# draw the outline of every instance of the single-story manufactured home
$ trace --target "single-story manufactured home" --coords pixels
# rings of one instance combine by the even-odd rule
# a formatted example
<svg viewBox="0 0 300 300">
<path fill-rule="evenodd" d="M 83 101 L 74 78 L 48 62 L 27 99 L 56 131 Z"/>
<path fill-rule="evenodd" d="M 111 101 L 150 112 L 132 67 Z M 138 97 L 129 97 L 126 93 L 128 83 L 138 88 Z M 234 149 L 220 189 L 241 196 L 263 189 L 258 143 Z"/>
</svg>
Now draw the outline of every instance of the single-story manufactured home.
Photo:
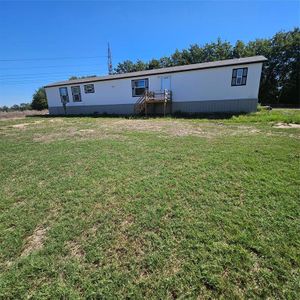
<svg viewBox="0 0 300 300">
<path fill-rule="evenodd" d="M 235 113 L 256 111 L 262 66 L 267 59 L 263 56 L 252 57 L 226 60 L 164 68 L 135 72 L 57 82 L 45 86 L 50 115 L 71 114 L 118 114 L 122 115 L 141 114 L 162 114 L 179 112 L 186 113 L 213 113 L 222 112 Z"/>
</svg>

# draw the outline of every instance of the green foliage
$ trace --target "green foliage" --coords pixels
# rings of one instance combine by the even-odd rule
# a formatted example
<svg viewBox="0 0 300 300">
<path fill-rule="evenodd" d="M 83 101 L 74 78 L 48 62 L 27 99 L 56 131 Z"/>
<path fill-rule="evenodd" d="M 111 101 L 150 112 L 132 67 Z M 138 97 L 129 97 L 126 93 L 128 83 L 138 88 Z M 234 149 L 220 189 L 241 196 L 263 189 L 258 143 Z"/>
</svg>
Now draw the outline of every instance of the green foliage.
<svg viewBox="0 0 300 300">
<path fill-rule="evenodd" d="M 230 123 L 231 121 L 235 122 L 239 122 L 243 123 L 247 122 L 256 123 L 266 123 L 270 122 L 281 123 L 289 123 L 300 124 L 300 112 L 299 110 L 287 109 L 274 109 L 270 111 L 264 107 L 260 107 L 258 112 L 245 115 L 243 115 L 233 116 L 231 119 L 224 121 Z"/>
<path fill-rule="evenodd" d="M 32 108 L 31 109 L 31 104 L 29 103 L 22 103 L 19 105 L 16 104 L 10 107 L 6 106 L 4 106 L 0 107 L 0 111 L 5 112 L 16 111 L 20 111 L 31 110 Z"/>
<path fill-rule="evenodd" d="M 31 104 L 29 103 L 21 103 L 19 106 L 19 107 L 21 111 L 29 110 L 33 109 L 31 107 Z"/>
<path fill-rule="evenodd" d="M 160 61 L 155 59 L 151 59 L 153 60 L 149 61 L 147 69 L 156 69 L 161 68 Z"/>
<path fill-rule="evenodd" d="M 267 122 L 251 123 L 246 115 L 244 120 L 199 120 L 163 119 L 131 120 L 120 118 L 29 118 L 21 120 L 0 121 L 0 246 L 0 299 L 245 299 L 299 299 L 299 218 L 300 214 L 299 191 L 299 129 L 278 129 Z"/>
<path fill-rule="evenodd" d="M 248 55 L 246 46 L 244 42 L 240 40 L 238 40 L 234 46 L 232 52 L 232 53 L 233 58 L 238 58 L 247 57 L 247 55 Z"/>
<path fill-rule="evenodd" d="M 68 80 L 74 80 L 78 79 L 91 78 L 98 76 L 96 75 L 89 75 L 87 76 L 78 76 L 80 77 L 75 76 L 71 76 Z"/>
<path fill-rule="evenodd" d="M 31 106 L 33 110 L 40 110 L 47 109 L 48 107 L 48 105 L 45 90 L 44 88 L 38 88 L 40 89 L 36 90 L 33 96 L 33 100 L 32 101 Z"/>
<path fill-rule="evenodd" d="M 117 67 L 115 68 L 115 72 L 119 74 L 124 73 L 130 72 L 134 72 L 136 69 L 135 65 L 132 61 L 128 60 L 124 61 L 123 63 L 119 63 Z"/>
<path fill-rule="evenodd" d="M 0 106 L 0 111 L 4 112 L 8 112 L 9 111 L 9 107 L 7 106 L 2 106 L 1 108 Z"/>
<path fill-rule="evenodd" d="M 153 59 L 148 62 L 141 62 L 140 60 L 135 63 L 129 60 L 119 63 L 115 71 L 117 73 L 124 73 L 152 69 L 182 65 L 212 61 L 253 56 L 258 55 L 263 55 L 269 60 L 264 65 L 262 74 L 259 98 L 263 104 L 275 104 L 300 106 L 300 88 L 299 84 L 300 80 L 299 76 L 300 64 L 300 32 L 299 27 L 287 32 L 279 32 L 269 39 L 257 39 L 246 44 L 242 41 L 238 40 L 233 47 L 228 41 L 222 41 L 219 37 L 216 42 L 208 43 L 202 46 L 195 44 L 191 45 L 188 49 L 184 49 L 181 51 L 177 49 L 170 57 L 163 57 L 159 59 Z"/>
</svg>

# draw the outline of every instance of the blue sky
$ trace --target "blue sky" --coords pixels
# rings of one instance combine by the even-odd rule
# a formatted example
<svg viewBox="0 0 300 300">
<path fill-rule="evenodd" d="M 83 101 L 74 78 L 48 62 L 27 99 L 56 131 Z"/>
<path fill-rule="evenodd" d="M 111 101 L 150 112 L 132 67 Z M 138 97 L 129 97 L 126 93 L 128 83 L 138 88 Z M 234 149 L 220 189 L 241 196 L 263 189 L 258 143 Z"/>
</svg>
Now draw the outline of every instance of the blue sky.
<svg viewBox="0 0 300 300">
<path fill-rule="evenodd" d="M 31 101 L 31 97 L 36 88 L 51 82 L 68 79 L 72 75 L 82 76 L 91 74 L 102 75 L 107 73 L 106 57 L 108 40 L 111 44 L 114 67 L 119 62 L 128 59 L 135 60 L 139 59 L 146 60 L 172 54 L 176 49 L 183 49 L 194 43 L 203 44 L 207 42 L 214 41 L 219 37 L 233 43 L 238 39 L 246 42 L 256 38 L 270 37 L 279 30 L 289 30 L 299 25 L 300 7 L 299 1 L 153 1 L 111 1 L 107 2 L 99 1 L 25 1 L 17 2 L 0 0 L 0 106 L 17 104 Z"/>
</svg>

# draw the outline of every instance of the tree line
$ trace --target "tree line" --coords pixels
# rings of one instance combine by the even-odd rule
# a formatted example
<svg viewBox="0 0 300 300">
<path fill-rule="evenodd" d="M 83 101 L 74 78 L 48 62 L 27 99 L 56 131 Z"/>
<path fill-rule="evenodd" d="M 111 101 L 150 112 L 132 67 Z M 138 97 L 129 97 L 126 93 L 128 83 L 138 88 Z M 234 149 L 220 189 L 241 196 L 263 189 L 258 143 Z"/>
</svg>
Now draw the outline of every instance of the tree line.
<svg viewBox="0 0 300 300">
<path fill-rule="evenodd" d="M 298 26 L 292 30 L 286 32 L 282 31 L 276 33 L 273 37 L 264 39 L 258 39 L 245 43 L 239 39 L 234 45 L 218 38 L 216 42 L 207 43 L 204 45 L 193 44 L 187 49 L 183 49 L 182 51 L 176 50 L 172 55 L 163 57 L 145 62 L 138 60 L 134 62 L 127 60 L 118 64 L 114 71 L 116 74 L 155 69 L 190 64 L 207 62 L 227 59 L 238 58 L 260 55 L 265 56 L 268 60 L 263 66 L 259 96 L 261 104 L 300 106 L 300 89 L 299 85 L 300 57 L 300 31 Z"/>
<path fill-rule="evenodd" d="M 46 96 L 45 89 L 41 87 L 42 88 L 37 89 L 34 94 L 33 94 L 31 103 L 22 103 L 19 105 L 16 104 L 9 107 L 10 106 L 0 106 L 0 111 L 5 112 L 15 111 L 34 110 L 43 110 L 48 108 L 48 106 Z"/>
<path fill-rule="evenodd" d="M 115 74 L 155 69 L 176 66 L 235 58 L 239 58 L 260 55 L 265 56 L 268 60 L 263 66 L 259 95 L 260 102 L 264 105 L 269 104 L 275 106 L 300 106 L 300 88 L 299 84 L 300 80 L 299 76 L 300 66 L 300 29 L 297 27 L 292 30 L 286 32 L 282 31 L 276 33 L 273 37 L 264 39 L 258 39 L 245 43 L 239 39 L 234 45 L 218 38 L 216 42 L 207 43 L 204 45 L 192 44 L 188 49 L 176 50 L 172 55 L 163 57 L 145 62 L 138 60 L 135 63 L 130 60 L 126 60 L 118 64 L 114 71 Z M 21 110 L 29 109 L 40 110 L 48 108 L 45 91 L 44 88 L 39 88 L 35 92 L 31 103 L 23 103 L 19 105 L 7 106 L 0 107 L 0 111 Z M 95 77 L 95 75 L 79 77 L 73 76 L 68 80 L 83 78 Z"/>
</svg>

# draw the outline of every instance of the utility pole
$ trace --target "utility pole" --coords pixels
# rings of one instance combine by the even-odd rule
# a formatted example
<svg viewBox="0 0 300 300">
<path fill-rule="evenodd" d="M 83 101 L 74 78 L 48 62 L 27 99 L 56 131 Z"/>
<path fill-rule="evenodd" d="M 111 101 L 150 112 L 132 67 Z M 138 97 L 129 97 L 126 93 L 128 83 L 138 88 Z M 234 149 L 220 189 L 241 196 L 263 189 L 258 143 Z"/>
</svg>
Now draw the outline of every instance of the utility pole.
<svg viewBox="0 0 300 300">
<path fill-rule="evenodd" d="M 113 74 L 112 59 L 111 51 L 109 43 L 108 44 L 108 62 L 107 60 L 108 66 L 108 74 L 111 75 Z"/>
</svg>

